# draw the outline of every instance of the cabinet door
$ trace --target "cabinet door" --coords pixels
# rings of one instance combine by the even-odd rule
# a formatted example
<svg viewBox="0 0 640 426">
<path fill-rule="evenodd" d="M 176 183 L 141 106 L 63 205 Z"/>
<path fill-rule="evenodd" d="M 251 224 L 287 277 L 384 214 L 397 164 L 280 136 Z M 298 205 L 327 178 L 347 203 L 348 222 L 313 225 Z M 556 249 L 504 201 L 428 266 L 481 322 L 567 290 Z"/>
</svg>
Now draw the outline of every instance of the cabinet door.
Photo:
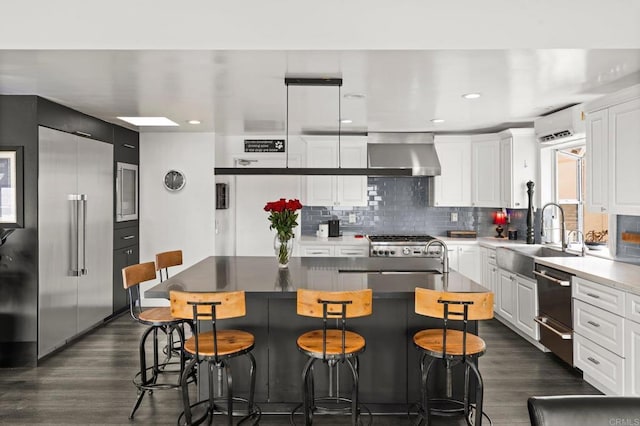
<svg viewBox="0 0 640 426">
<path fill-rule="evenodd" d="M 132 164 L 139 164 L 139 133 L 119 126 L 114 126 L 114 160 L 117 162 L 122 162 Z"/>
<path fill-rule="evenodd" d="M 336 178 L 333 176 L 310 176 L 306 178 L 306 199 L 303 204 L 311 206 L 334 206 L 336 198 Z M 306 165 L 310 168 L 337 167 L 337 142 L 330 140 L 325 141 L 307 141 Z"/>
<path fill-rule="evenodd" d="M 472 141 L 472 205 L 476 207 L 496 207 L 500 205 L 500 140 L 479 141 Z"/>
<path fill-rule="evenodd" d="M 340 257 L 369 257 L 369 246 L 365 245 L 354 245 L 350 246 L 336 245 L 335 248 L 335 256 Z"/>
<path fill-rule="evenodd" d="M 367 176 L 335 176 L 336 184 L 336 197 L 335 204 L 341 206 L 366 206 L 368 202 L 367 191 Z M 347 141 L 341 142 L 340 159 L 340 166 L 344 168 L 364 168 L 367 164 L 367 149 L 366 140 L 361 141 Z"/>
<path fill-rule="evenodd" d="M 137 246 L 131 246 L 114 250 L 113 257 L 113 305 L 112 309 L 114 314 L 124 309 L 128 306 L 127 291 L 123 288 L 122 277 L 122 268 L 139 263 L 139 252 Z"/>
<path fill-rule="evenodd" d="M 498 310 L 498 303 L 500 296 L 500 290 L 498 284 L 499 275 L 498 273 L 498 269 L 496 265 L 492 265 L 490 264 L 488 268 L 489 288 L 494 294 L 494 299 L 493 308 L 494 312 Z"/>
<path fill-rule="evenodd" d="M 516 297 L 517 301 L 516 316 L 516 326 L 533 339 L 538 340 L 539 336 L 539 329 L 538 324 L 534 321 L 534 317 L 537 316 L 538 309 L 537 292 L 537 285 L 535 281 L 518 276 L 516 278 Z"/>
<path fill-rule="evenodd" d="M 500 140 L 500 175 L 501 179 L 500 190 L 500 207 L 511 207 L 512 201 L 512 192 L 511 183 L 513 178 L 512 167 L 512 145 L 513 137 L 508 137 Z"/>
<path fill-rule="evenodd" d="M 586 192 L 587 190 L 586 203 L 587 209 L 594 212 L 606 212 L 608 207 L 608 159 L 609 155 L 608 132 L 608 112 L 606 109 L 589 113 L 586 118 L 586 161 L 587 173 Z"/>
<path fill-rule="evenodd" d="M 638 167 L 638 158 L 640 158 L 640 98 L 614 106 L 609 109 L 609 160 L 610 194 L 609 205 L 613 214 L 640 215 L 640 191 L 638 191 L 638 182 L 640 182 L 640 167 Z"/>
<path fill-rule="evenodd" d="M 459 271 L 459 246 L 455 245 L 449 245 L 448 248 L 448 254 L 449 268 L 454 270 Z"/>
<path fill-rule="evenodd" d="M 516 307 L 516 289 L 515 276 L 506 271 L 500 270 L 499 273 L 499 280 L 498 284 L 500 297 L 499 298 L 499 302 L 498 311 L 501 316 L 512 323 L 514 324 Z"/>
<path fill-rule="evenodd" d="M 471 206 L 471 143 L 468 137 L 452 139 L 444 137 L 437 137 L 435 141 L 435 146 L 441 166 L 441 175 L 435 177 L 434 184 L 434 206 Z"/>
<path fill-rule="evenodd" d="M 460 245 L 458 248 L 458 271 L 463 275 L 476 282 L 480 282 L 481 278 L 480 263 L 480 258 L 479 247 L 476 245 Z"/>
<path fill-rule="evenodd" d="M 640 396 L 640 324 L 632 321 L 626 320 L 625 329 L 625 363 L 625 373 L 627 377 L 625 395 L 630 396 Z"/>
</svg>

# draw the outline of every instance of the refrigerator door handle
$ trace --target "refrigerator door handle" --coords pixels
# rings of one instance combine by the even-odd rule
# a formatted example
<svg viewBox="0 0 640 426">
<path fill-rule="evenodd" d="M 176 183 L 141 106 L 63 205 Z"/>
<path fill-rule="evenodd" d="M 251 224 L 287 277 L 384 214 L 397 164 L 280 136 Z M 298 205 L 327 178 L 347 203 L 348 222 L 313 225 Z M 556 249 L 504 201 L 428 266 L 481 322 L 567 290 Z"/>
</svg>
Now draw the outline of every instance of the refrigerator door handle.
<svg viewBox="0 0 640 426">
<path fill-rule="evenodd" d="M 87 222 L 87 194 L 80 194 L 80 198 L 82 209 L 82 223 L 81 227 L 82 233 L 82 237 L 80 240 L 82 243 L 82 267 L 80 271 L 80 275 L 87 275 L 88 273 L 87 267 L 86 244 Z"/>
<path fill-rule="evenodd" d="M 69 274 L 72 276 L 79 276 L 79 225 L 79 198 L 78 194 L 69 194 L 68 199 L 71 203 L 71 215 L 70 238 L 71 247 L 69 265 Z"/>
</svg>

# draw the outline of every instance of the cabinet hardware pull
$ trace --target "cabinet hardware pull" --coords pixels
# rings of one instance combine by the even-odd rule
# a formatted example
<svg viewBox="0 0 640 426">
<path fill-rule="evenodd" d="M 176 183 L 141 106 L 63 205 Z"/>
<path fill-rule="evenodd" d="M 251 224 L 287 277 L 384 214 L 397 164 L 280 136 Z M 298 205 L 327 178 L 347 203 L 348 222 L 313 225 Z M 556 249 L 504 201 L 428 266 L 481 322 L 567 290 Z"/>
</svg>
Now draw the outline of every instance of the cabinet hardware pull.
<svg viewBox="0 0 640 426">
<path fill-rule="evenodd" d="M 542 326 L 546 328 L 563 339 L 564 340 L 572 340 L 572 334 L 569 330 L 569 332 L 564 332 L 553 327 L 549 324 L 548 323 L 548 318 L 539 316 L 538 317 L 534 317 L 534 321 Z"/>
<path fill-rule="evenodd" d="M 600 297 L 601 296 L 591 293 L 586 293 L 586 295 L 594 298 L 599 299 Z"/>
<path fill-rule="evenodd" d="M 599 361 L 591 357 L 586 358 L 591 362 L 596 365 L 599 365 L 600 363 Z"/>
<path fill-rule="evenodd" d="M 75 131 L 74 133 L 79 135 L 87 137 L 91 137 L 92 135 L 92 134 L 80 131 Z"/>
<path fill-rule="evenodd" d="M 533 272 L 534 274 L 535 275 L 548 280 L 557 284 L 564 287 L 569 287 L 570 285 L 570 281 L 566 280 L 562 280 L 549 275 L 543 272 L 542 273 L 534 270 Z"/>
<path fill-rule="evenodd" d="M 135 235 L 126 235 L 128 236 L 123 236 L 122 238 L 123 240 L 127 240 L 135 238 Z"/>
<path fill-rule="evenodd" d="M 320 251 L 313 251 L 308 253 L 312 254 L 325 254 L 324 252 Z"/>
<path fill-rule="evenodd" d="M 494 255 L 490 255 L 489 258 L 492 259 L 496 259 L 496 256 Z"/>
<path fill-rule="evenodd" d="M 340 253 L 347 255 L 360 255 L 364 254 L 363 252 L 359 251 L 343 251 Z"/>
<path fill-rule="evenodd" d="M 600 327 L 600 324 L 597 323 L 592 321 L 587 321 L 587 323 L 595 327 Z"/>
<path fill-rule="evenodd" d="M 127 143 L 121 145 L 123 146 L 123 147 L 131 149 L 135 149 L 136 147 L 136 146 L 129 144 L 125 144 Z"/>
</svg>

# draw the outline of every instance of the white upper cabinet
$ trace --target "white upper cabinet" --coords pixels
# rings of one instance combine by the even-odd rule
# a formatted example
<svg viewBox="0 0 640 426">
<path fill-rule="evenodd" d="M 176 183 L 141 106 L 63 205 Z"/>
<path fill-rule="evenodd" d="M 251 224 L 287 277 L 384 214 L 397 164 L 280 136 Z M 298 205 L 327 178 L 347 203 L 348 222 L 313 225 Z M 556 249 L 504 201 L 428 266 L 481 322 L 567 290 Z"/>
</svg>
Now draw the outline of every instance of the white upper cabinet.
<svg viewBox="0 0 640 426">
<path fill-rule="evenodd" d="M 586 153 L 587 181 L 586 185 L 587 194 L 586 201 L 587 209 L 594 212 L 606 212 L 608 208 L 608 152 L 609 148 L 608 143 L 608 112 L 606 109 L 589 113 L 586 118 Z"/>
<path fill-rule="evenodd" d="M 471 205 L 475 207 L 498 207 L 500 204 L 500 191 L 501 187 L 500 170 L 500 141 L 497 134 L 472 136 L 471 147 L 472 175 L 471 190 L 472 188 L 472 200 Z"/>
<path fill-rule="evenodd" d="M 471 136 L 437 136 L 433 139 L 441 166 L 441 175 L 435 177 L 435 195 L 434 206 L 471 206 Z"/>
<path fill-rule="evenodd" d="M 538 154 L 538 150 L 533 129 L 511 129 L 500 133 L 500 174 L 501 178 L 500 187 L 500 207 L 509 208 L 522 209 L 528 207 L 528 199 L 526 183 L 529 181 L 535 181 Z"/>
<path fill-rule="evenodd" d="M 640 215 L 640 192 L 637 187 L 640 180 L 640 167 L 638 167 L 638 159 L 640 159 L 640 99 L 636 99 L 609 108 L 609 180 L 610 196 L 609 203 L 611 212 L 615 214 Z"/>
<path fill-rule="evenodd" d="M 587 125 L 587 201 L 588 208 L 593 211 L 608 212 L 612 214 L 640 215 L 640 192 L 637 188 L 637 183 L 640 179 L 640 170 L 637 161 L 640 156 L 640 84 L 600 98 L 585 105 Z"/>
<path fill-rule="evenodd" d="M 306 193 L 302 201 L 304 205 L 317 206 L 366 206 L 368 201 L 367 194 L 367 176 L 307 176 L 306 181 Z M 306 165 L 310 168 L 340 167 L 345 168 L 365 168 L 367 164 L 367 142 L 365 137 L 342 139 L 340 143 L 340 151 L 338 151 L 338 141 L 336 137 L 330 138 L 305 138 L 306 146 Z"/>
</svg>

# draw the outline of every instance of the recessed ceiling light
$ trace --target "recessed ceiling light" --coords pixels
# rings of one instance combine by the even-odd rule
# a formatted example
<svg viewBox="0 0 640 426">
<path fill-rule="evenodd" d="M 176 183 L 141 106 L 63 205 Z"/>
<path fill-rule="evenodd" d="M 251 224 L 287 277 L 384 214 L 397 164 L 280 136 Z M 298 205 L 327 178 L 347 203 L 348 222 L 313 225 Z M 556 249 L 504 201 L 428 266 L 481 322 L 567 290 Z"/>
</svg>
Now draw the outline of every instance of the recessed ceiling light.
<svg viewBox="0 0 640 426">
<path fill-rule="evenodd" d="M 180 125 L 171 120 L 165 117 L 116 117 L 119 119 L 134 125 L 137 126 L 178 126 Z"/>
<path fill-rule="evenodd" d="M 351 119 L 343 119 L 342 118 L 341 123 L 345 124 L 349 124 L 353 122 Z"/>
<path fill-rule="evenodd" d="M 201 121 L 199 120 L 188 120 L 187 123 L 192 125 L 196 125 L 201 124 Z"/>
<path fill-rule="evenodd" d="M 466 99 L 476 99 L 482 96 L 481 95 L 480 93 L 466 93 L 468 94 L 463 94 L 462 97 Z"/>
<path fill-rule="evenodd" d="M 442 123 L 446 120 L 442 119 L 439 119 L 435 118 L 430 120 L 432 121 L 431 122 L 435 124 Z"/>
<path fill-rule="evenodd" d="M 365 98 L 365 95 L 361 93 L 347 93 L 342 96 L 346 99 L 360 99 Z"/>
</svg>

